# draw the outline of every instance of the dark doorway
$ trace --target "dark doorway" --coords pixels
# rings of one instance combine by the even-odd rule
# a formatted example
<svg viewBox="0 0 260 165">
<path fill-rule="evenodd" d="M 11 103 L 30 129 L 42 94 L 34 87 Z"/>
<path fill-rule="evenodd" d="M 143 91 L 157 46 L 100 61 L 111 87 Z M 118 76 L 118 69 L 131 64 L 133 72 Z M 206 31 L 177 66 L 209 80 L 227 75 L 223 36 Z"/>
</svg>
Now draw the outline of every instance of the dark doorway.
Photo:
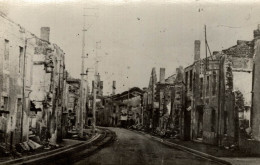
<svg viewBox="0 0 260 165">
<path fill-rule="evenodd" d="M 184 111 L 184 140 L 190 140 L 191 138 L 190 129 L 191 131 L 191 102 L 190 100 L 187 104 L 187 105 Z"/>
<path fill-rule="evenodd" d="M 88 122 L 88 126 L 91 126 L 91 120 L 89 118 Z"/>
<path fill-rule="evenodd" d="M 203 136 L 203 106 L 197 106 L 196 110 L 197 109 L 198 120 L 196 121 L 198 122 L 197 125 L 198 123 L 197 128 L 197 138 L 202 138 Z"/>
</svg>

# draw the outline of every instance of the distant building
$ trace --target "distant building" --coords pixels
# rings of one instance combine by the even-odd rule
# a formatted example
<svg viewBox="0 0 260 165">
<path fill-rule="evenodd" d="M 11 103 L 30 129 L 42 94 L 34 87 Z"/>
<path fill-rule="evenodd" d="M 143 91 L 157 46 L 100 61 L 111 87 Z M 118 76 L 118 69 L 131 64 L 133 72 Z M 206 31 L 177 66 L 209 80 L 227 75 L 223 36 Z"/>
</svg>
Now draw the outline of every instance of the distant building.
<svg viewBox="0 0 260 165">
<path fill-rule="evenodd" d="M 159 76 L 160 81 L 158 83 L 155 72 L 155 68 L 152 69 L 152 73 L 150 78 L 149 87 L 144 90 L 143 99 L 142 103 L 144 112 L 144 125 L 146 129 L 156 131 L 163 133 L 167 130 L 179 130 L 182 126 L 181 115 L 183 102 L 184 90 L 183 69 L 184 68 L 180 67 L 176 69 L 176 73 L 172 74 L 172 75 L 165 79 L 165 69 L 163 68 L 160 69 L 160 78 Z"/>
<path fill-rule="evenodd" d="M 66 110 L 68 114 L 67 117 L 67 122 L 68 130 L 70 131 L 74 129 L 76 129 L 79 118 L 80 94 L 80 81 L 79 79 L 69 78 L 67 79 L 66 92 L 66 101 L 65 106 L 66 104 Z"/>
<path fill-rule="evenodd" d="M 139 88 L 138 87 L 134 87 L 130 89 L 128 90 L 130 91 L 125 91 L 119 94 L 108 96 L 104 98 L 104 109 L 101 109 L 103 110 L 99 112 L 99 118 L 102 118 L 100 125 L 109 126 L 119 126 L 123 127 L 132 126 L 142 125 L 143 121 L 143 112 L 141 104 L 142 100 L 143 91 Z"/>
</svg>

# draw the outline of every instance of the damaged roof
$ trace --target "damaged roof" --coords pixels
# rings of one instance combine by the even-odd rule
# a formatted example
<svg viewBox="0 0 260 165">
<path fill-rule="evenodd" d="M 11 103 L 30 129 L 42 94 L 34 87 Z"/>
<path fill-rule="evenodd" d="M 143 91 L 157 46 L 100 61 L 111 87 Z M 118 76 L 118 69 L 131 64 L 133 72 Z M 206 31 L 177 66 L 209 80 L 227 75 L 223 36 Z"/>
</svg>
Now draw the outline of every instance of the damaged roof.
<svg viewBox="0 0 260 165">
<path fill-rule="evenodd" d="M 137 87 L 134 87 L 129 90 L 130 91 L 125 91 L 119 94 L 117 94 L 110 97 L 113 99 L 117 99 L 115 100 L 120 99 L 127 99 L 128 97 L 130 98 L 138 96 L 143 94 L 144 92 L 144 91 Z"/>
<path fill-rule="evenodd" d="M 235 45 L 227 49 L 221 51 L 224 53 L 229 56 L 236 57 L 245 57 L 252 58 L 254 53 L 254 41 L 248 41 L 238 40 L 237 43 L 237 45 Z"/>
</svg>

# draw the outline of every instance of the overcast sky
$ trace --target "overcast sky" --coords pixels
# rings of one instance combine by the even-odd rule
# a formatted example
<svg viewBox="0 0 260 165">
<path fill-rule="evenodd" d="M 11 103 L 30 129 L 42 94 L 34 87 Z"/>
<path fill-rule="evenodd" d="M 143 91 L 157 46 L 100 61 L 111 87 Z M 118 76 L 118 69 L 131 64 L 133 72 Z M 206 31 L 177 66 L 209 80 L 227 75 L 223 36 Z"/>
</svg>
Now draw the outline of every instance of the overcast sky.
<svg viewBox="0 0 260 165">
<path fill-rule="evenodd" d="M 111 85 L 113 80 L 117 80 L 117 92 L 122 92 L 130 87 L 137 86 L 141 88 L 149 86 L 148 85 L 152 67 L 156 67 L 157 71 L 157 77 L 159 77 L 159 67 L 166 67 L 166 77 L 175 72 L 175 68 L 181 65 L 185 67 L 192 63 L 194 51 L 194 40 L 201 40 L 202 44 L 201 49 L 201 56 L 205 57 L 204 38 L 204 25 L 207 24 L 207 31 L 208 41 L 211 51 L 218 51 L 235 45 L 237 40 L 252 40 L 253 36 L 253 31 L 260 22 L 260 2 L 232 1 L 218 1 L 214 3 L 209 3 L 205 1 L 154 1 L 136 0 L 132 1 L 128 0 L 94 0 L 96 1 L 88 0 L 83 1 L 69 0 L 62 2 L 58 0 L 47 0 L 43 1 L 31 0 L 15 0 L 7 2 L 1 1 L 1 8 L 10 18 L 24 27 L 36 35 L 40 36 L 40 27 L 47 26 L 51 27 L 50 41 L 57 44 L 63 49 L 66 54 L 66 68 L 72 76 L 78 78 L 80 77 L 81 63 L 83 12 L 83 7 L 95 9 L 87 9 L 87 15 L 94 15 L 98 17 L 90 16 L 86 17 L 86 26 L 88 30 L 86 33 L 86 51 L 89 55 L 86 63 L 86 67 L 94 68 L 94 57 L 96 52 L 95 45 L 96 41 L 101 41 L 101 49 L 96 50 L 100 60 L 99 65 L 99 72 L 104 83 L 104 94 L 111 93 Z M 93 79 L 93 72 L 88 78 Z"/>
</svg>

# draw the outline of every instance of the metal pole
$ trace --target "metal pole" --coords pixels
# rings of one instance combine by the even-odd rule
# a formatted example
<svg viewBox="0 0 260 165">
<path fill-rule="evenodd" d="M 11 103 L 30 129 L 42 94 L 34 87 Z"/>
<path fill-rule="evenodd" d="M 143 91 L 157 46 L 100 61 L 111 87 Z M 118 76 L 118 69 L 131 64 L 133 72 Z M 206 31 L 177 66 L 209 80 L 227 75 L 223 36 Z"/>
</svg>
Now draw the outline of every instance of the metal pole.
<svg viewBox="0 0 260 165">
<path fill-rule="evenodd" d="M 25 110 L 26 106 L 25 108 L 25 73 L 26 63 L 25 65 L 26 60 L 26 56 L 27 42 L 28 39 L 25 39 L 24 53 L 23 60 L 23 75 L 22 90 L 22 99 L 23 99 L 22 103 L 22 107 L 21 120 L 21 135 L 20 142 L 24 141 L 23 140 L 23 114 Z"/>
<path fill-rule="evenodd" d="M 85 50 L 85 30 L 86 32 L 85 27 L 85 10 L 84 8 L 83 23 L 83 27 L 82 34 L 83 32 L 82 43 L 82 54 L 81 59 L 82 57 L 81 73 L 81 77 L 80 92 L 80 106 L 79 123 L 79 135 L 82 139 L 83 135 L 83 120 L 84 100 L 83 92 L 84 86 L 83 88 L 84 83 L 83 85 L 84 77 L 84 64 L 85 60 L 84 62 Z"/>
<path fill-rule="evenodd" d="M 206 29 L 206 25 L 204 25 L 205 31 L 205 49 L 206 53 L 205 51 L 206 55 L 206 72 L 208 68 L 208 64 L 207 53 L 207 42 Z"/>
<path fill-rule="evenodd" d="M 221 97 L 221 87 L 222 81 L 221 70 L 222 64 L 221 66 L 222 61 L 222 57 L 224 56 L 220 57 L 219 62 L 218 75 L 219 73 L 218 77 L 219 77 L 218 94 L 218 121 L 217 130 L 217 134 L 218 146 L 221 146 L 221 114 L 222 116 L 221 109 L 221 99 L 220 101 Z"/>
<path fill-rule="evenodd" d="M 151 122 L 152 126 L 152 131 L 154 128 L 154 73 L 152 70 L 152 100 L 151 98 L 152 102 L 152 124 Z"/>
<path fill-rule="evenodd" d="M 97 46 L 98 42 L 96 42 L 96 54 L 95 69 L 94 80 L 93 95 L 93 107 L 92 112 L 93 110 L 92 114 L 93 112 L 93 120 L 92 124 L 93 134 L 95 134 L 96 120 L 96 100 L 97 82 L 98 84 L 97 80 L 98 68 L 97 53 Z"/>
<path fill-rule="evenodd" d="M 127 107 L 127 126 L 128 128 L 130 124 L 129 117 L 129 91 L 130 89 L 128 87 L 128 94 Z"/>
<path fill-rule="evenodd" d="M 95 120 L 96 105 L 96 74 L 95 76 L 94 85 L 93 89 L 94 87 L 93 92 L 93 107 L 92 112 L 93 110 L 92 114 L 93 112 L 93 119 L 92 124 L 93 134 L 95 134 L 95 122 L 96 118 Z"/>
<path fill-rule="evenodd" d="M 26 73 L 25 75 L 26 67 L 26 58 L 27 44 L 28 40 L 36 38 L 37 37 L 33 37 L 31 38 L 25 38 L 24 54 L 23 57 L 23 71 L 22 76 L 23 74 L 22 89 L 22 107 L 21 122 L 21 136 L 20 140 L 22 143 L 23 139 L 23 125 L 24 113 L 26 106 L 25 107 L 26 102 L 25 93 L 25 79 Z"/>
</svg>

